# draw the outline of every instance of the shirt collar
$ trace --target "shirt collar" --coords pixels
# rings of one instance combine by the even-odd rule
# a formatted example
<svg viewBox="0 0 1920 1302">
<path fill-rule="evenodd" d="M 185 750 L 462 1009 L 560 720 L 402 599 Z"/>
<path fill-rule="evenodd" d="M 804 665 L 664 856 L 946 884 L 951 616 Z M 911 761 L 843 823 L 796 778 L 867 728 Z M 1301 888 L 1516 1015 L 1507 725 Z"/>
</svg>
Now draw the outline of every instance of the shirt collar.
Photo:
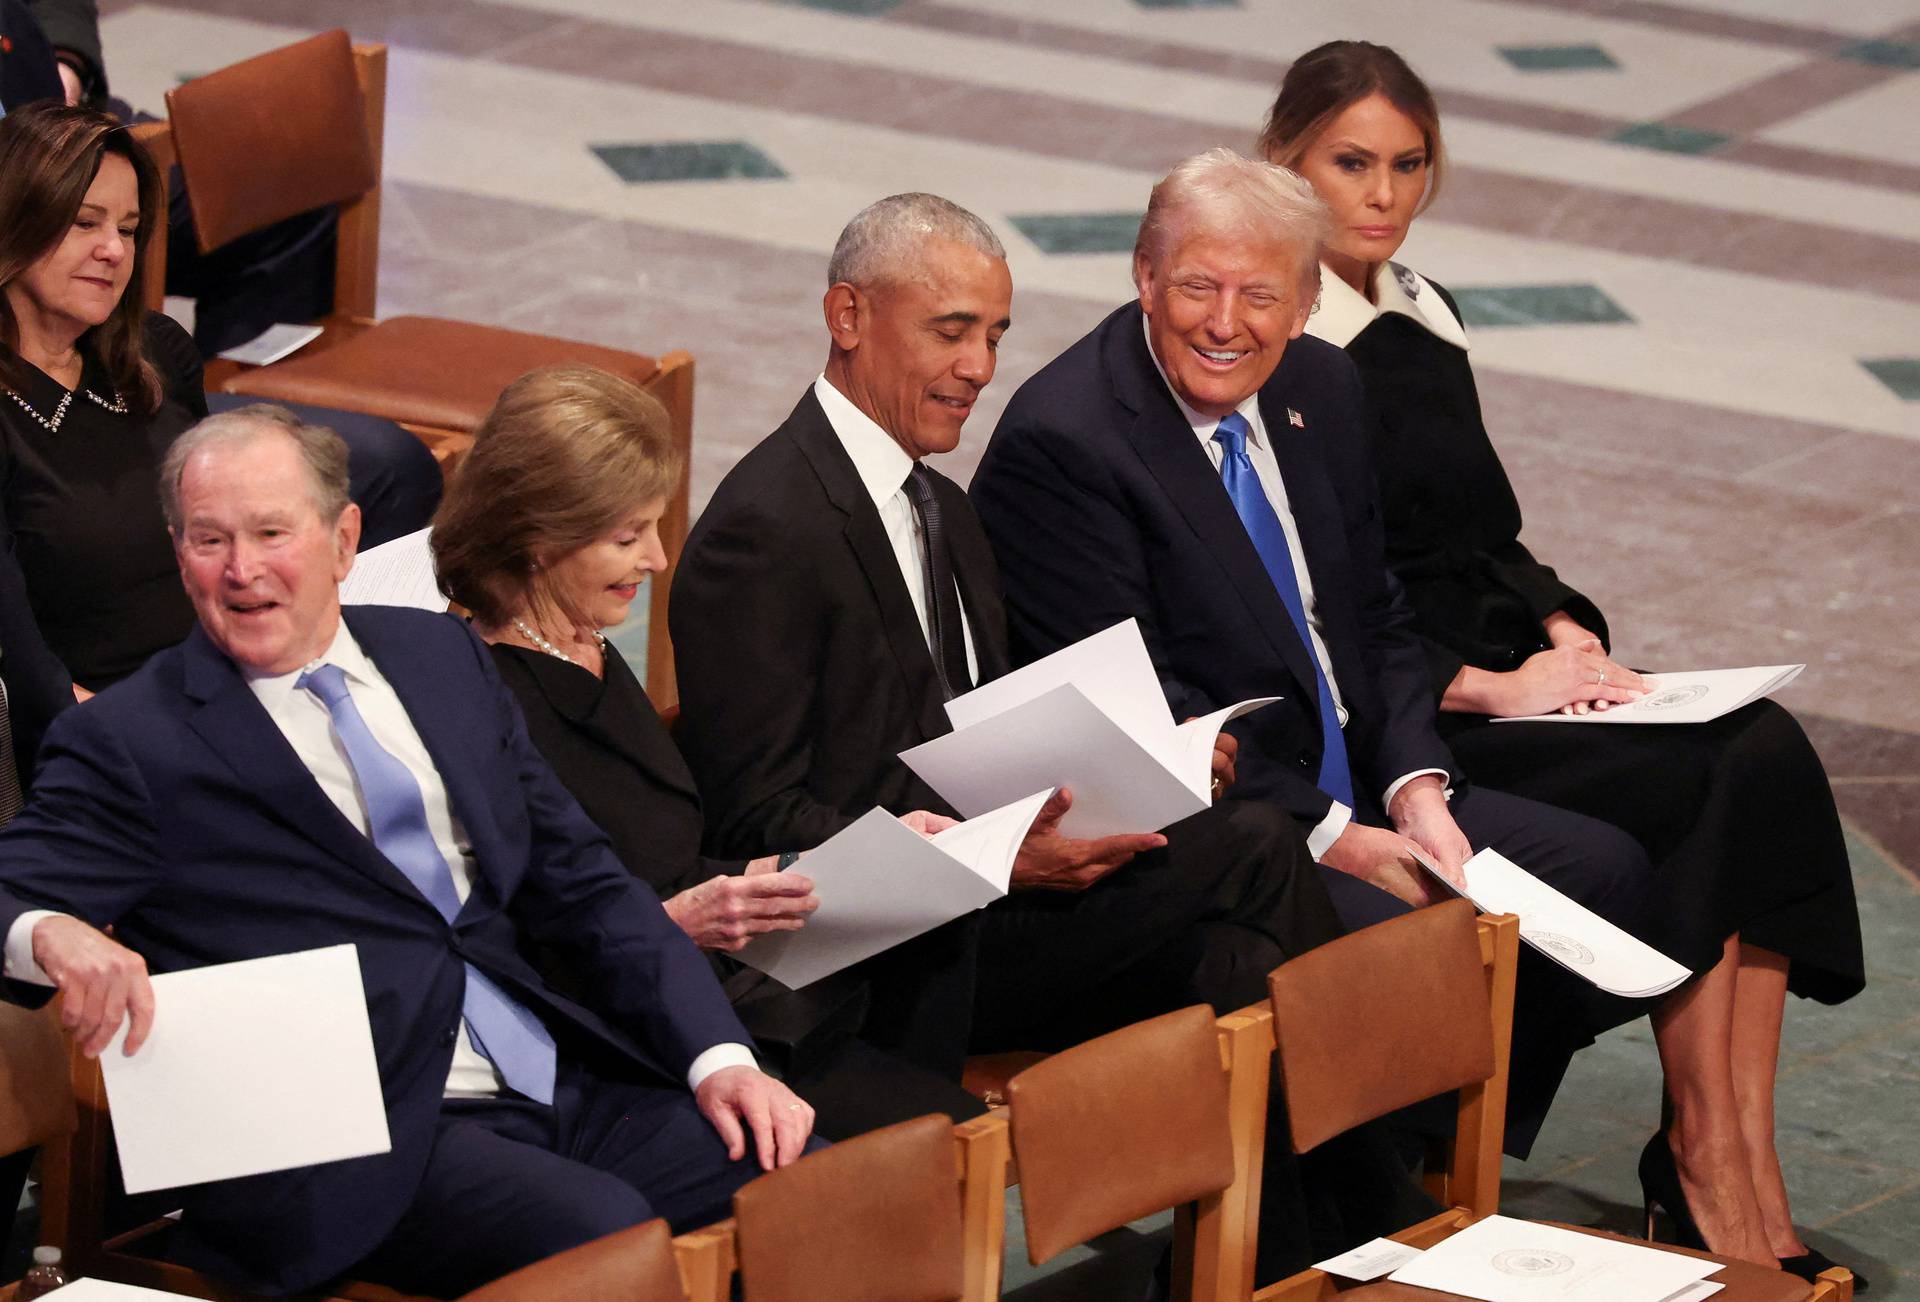
<svg viewBox="0 0 1920 1302">
<path fill-rule="evenodd" d="M 902 489 L 914 466 L 914 460 L 887 432 L 833 385 L 823 374 L 814 382 L 814 393 L 835 433 L 854 465 L 857 474 L 876 507 L 883 505 Z"/>
<path fill-rule="evenodd" d="M 1203 415 L 1188 405 L 1173 387 L 1153 347 L 1151 333 L 1150 318 L 1143 313 L 1142 320 L 1149 355 L 1162 382 L 1196 436 L 1203 445 L 1211 441 L 1221 419 Z M 1259 395 L 1257 391 L 1245 399 L 1235 410 L 1245 418 L 1249 428 L 1247 441 L 1257 447 L 1265 444 L 1265 430 L 1259 407 Z"/>
<path fill-rule="evenodd" d="M 1373 302 L 1322 264 L 1320 304 L 1308 319 L 1307 333 L 1344 348 L 1383 313 L 1395 312 L 1411 320 L 1444 341 L 1466 351 L 1470 346 L 1463 327 L 1447 306 L 1437 290 L 1411 269 L 1391 261 L 1377 265 L 1372 276 Z"/>
<path fill-rule="evenodd" d="M 349 679 L 365 684 L 376 681 L 377 673 L 370 659 L 351 634 L 343 617 L 333 639 L 325 651 L 314 660 L 293 671 L 277 675 L 267 675 L 243 668 L 242 672 L 255 694 L 265 699 L 285 699 L 295 693 L 300 675 L 323 664 L 333 664 L 340 668 Z"/>
</svg>

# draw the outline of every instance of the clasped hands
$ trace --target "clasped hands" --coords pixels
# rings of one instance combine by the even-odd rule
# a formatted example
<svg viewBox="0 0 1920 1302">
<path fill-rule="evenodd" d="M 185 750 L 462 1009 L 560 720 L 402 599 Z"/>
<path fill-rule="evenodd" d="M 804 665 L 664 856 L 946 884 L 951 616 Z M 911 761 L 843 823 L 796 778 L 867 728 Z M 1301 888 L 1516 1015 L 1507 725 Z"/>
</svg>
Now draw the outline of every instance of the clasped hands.
<svg viewBox="0 0 1920 1302">
<path fill-rule="evenodd" d="M 1442 778 L 1425 773 L 1405 783 L 1395 795 L 1388 811 L 1393 830 L 1370 827 L 1352 820 L 1321 857 L 1323 863 L 1391 893 L 1417 908 L 1449 898 L 1412 854 L 1414 845 L 1437 865 L 1448 882 L 1461 889 L 1465 886 L 1464 865 L 1474 851 L 1448 809 Z"/>
</svg>

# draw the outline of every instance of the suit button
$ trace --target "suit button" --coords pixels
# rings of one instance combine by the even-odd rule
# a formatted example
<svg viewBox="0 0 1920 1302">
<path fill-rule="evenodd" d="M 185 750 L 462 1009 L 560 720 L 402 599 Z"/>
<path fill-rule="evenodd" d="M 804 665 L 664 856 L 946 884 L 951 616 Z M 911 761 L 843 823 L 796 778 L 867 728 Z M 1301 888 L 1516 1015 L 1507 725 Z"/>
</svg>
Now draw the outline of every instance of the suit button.
<svg viewBox="0 0 1920 1302">
<path fill-rule="evenodd" d="M 456 1023 L 455 1027 L 451 1027 L 444 1033 L 444 1043 L 448 1045 L 452 1045 L 456 1044 L 458 1036 L 458 1027 Z"/>
<path fill-rule="evenodd" d="M 1300 768 L 1309 768 L 1313 766 L 1315 762 L 1315 756 L 1309 751 L 1303 750 L 1298 753 L 1296 758 L 1296 762 Z"/>
</svg>

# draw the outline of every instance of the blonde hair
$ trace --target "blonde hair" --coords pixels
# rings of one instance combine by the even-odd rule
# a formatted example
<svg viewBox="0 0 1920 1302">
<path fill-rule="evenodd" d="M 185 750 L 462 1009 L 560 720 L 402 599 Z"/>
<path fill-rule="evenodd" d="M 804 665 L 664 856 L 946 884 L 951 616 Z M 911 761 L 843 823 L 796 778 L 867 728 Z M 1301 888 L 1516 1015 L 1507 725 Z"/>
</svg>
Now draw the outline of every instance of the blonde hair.
<svg viewBox="0 0 1920 1302">
<path fill-rule="evenodd" d="M 1135 256 L 1152 264 L 1167 255 L 1191 218 L 1202 215 L 1212 229 L 1279 238 L 1301 253 L 1303 279 L 1317 292 L 1319 254 L 1331 231 L 1330 211 L 1305 180 L 1285 167 L 1246 158 L 1226 147 L 1216 147 L 1181 161 L 1154 187 L 1136 239 Z"/>
<path fill-rule="evenodd" d="M 605 536 L 641 504 L 669 495 L 679 484 L 683 461 L 664 405 L 628 380 L 589 365 L 555 365 L 532 371 L 507 386 L 477 431 L 474 444 L 453 477 L 432 525 L 431 544 L 441 589 L 482 623 L 498 624 L 537 600 L 551 605 L 573 624 L 586 625 L 587 616 L 543 582 L 541 568 Z"/>
</svg>

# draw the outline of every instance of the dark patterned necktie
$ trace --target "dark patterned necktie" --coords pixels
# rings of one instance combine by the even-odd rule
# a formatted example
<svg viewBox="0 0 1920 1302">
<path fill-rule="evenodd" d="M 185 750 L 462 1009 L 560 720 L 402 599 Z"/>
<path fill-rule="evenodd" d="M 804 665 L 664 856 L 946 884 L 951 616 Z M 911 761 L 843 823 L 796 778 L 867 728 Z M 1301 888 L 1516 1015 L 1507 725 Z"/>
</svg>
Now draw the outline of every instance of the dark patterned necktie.
<svg viewBox="0 0 1920 1302">
<path fill-rule="evenodd" d="M 10 717 L 4 683 L 0 683 L 0 825 L 7 823 L 22 807 L 22 795 L 18 782 L 11 736 Z"/>
<path fill-rule="evenodd" d="M 921 525 L 923 537 L 923 579 L 928 597 L 929 639 L 937 674 L 945 697 L 950 699 L 971 689 L 973 685 L 967 666 L 965 639 L 957 591 L 937 498 L 934 493 L 930 473 L 916 462 L 904 487 Z"/>
</svg>

